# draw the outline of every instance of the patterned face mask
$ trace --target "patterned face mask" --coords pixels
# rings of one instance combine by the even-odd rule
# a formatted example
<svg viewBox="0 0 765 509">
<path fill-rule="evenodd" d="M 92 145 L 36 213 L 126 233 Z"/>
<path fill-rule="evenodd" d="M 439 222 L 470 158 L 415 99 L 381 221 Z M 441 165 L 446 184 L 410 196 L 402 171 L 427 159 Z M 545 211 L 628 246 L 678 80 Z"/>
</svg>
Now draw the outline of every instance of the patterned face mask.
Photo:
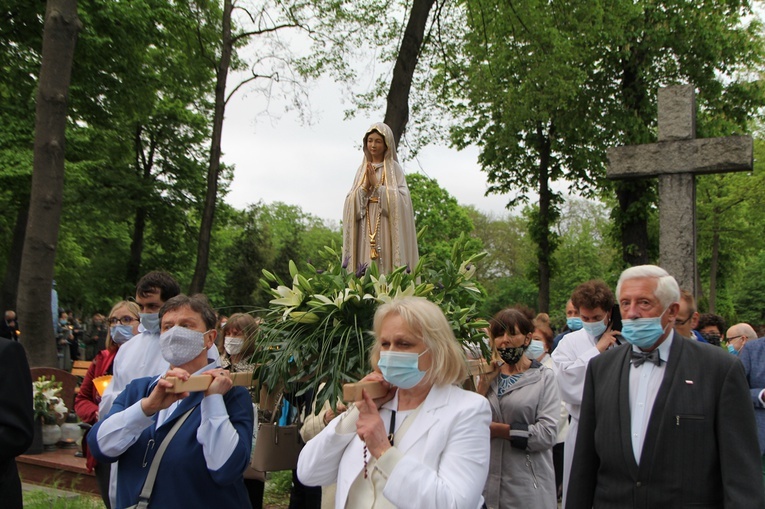
<svg viewBox="0 0 765 509">
<path fill-rule="evenodd" d="M 510 365 L 514 365 L 520 360 L 523 355 L 526 348 L 525 346 L 520 346 L 518 347 L 498 348 L 497 350 L 502 360 L 506 363 Z"/>
<path fill-rule="evenodd" d="M 179 326 L 175 326 L 160 335 L 160 346 L 163 357 L 170 365 L 175 367 L 184 365 L 197 357 L 201 352 L 205 350 L 204 335 L 211 331 L 201 332 Z"/>
</svg>

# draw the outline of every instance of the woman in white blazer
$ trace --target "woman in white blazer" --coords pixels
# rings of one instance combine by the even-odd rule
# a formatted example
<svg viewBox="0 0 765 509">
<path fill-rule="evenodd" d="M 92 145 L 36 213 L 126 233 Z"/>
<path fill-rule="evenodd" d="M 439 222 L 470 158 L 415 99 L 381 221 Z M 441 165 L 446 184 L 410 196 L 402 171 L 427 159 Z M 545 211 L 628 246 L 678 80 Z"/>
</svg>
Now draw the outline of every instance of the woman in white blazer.
<svg viewBox="0 0 765 509">
<path fill-rule="evenodd" d="M 373 370 L 363 381 L 381 381 L 389 390 L 385 396 L 373 400 L 367 394 L 334 420 L 302 449 L 298 464 L 298 478 L 306 485 L 337 485 L 335 507 L 359 509 L 404 508 L 429 509 L 477 509 L 484 503 L 481 495 L 488 473 L 489 428 L 491 413 L 487 399 L 454 385 L 467 378 L 466 361 L 461 347 L 454 337 L 448 322 L 439 307 L 421 297 L 404 297 L 383 305 L 377 311 L 374 321 L 375 342 L 371 355 Z"/>
</svg>

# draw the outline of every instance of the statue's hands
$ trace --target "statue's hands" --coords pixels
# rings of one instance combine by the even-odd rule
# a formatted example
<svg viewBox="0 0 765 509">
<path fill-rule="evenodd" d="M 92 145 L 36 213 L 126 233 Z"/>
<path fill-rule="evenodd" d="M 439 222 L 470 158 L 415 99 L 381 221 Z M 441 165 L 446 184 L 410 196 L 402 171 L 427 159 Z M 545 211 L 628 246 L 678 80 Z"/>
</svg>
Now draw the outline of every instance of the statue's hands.
<svg viewBox="0 0 765 509">
<path fill-rule="evenodd" d="M 366 173 L 366 185 L 365 187 L 367 192 L 369 192 L 377 187 L 378 184 L 374 166 L 369 162 L 367 162 L 365 171 Z"/>
</svg>

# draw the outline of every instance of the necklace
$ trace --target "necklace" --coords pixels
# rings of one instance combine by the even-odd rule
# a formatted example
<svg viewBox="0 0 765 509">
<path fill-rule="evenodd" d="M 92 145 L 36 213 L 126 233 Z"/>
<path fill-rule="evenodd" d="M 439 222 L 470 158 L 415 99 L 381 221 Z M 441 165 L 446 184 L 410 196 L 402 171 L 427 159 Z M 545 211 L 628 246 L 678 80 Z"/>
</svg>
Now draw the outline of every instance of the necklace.
<svg viewBox="0 0 765 509">
<path fill-rule="evenodd" d="M 382 211 L 382 207 L 378 206 L 374 230 L 372 230 L 370 219 L 369 204 L 372 203 L 379 203 L 379 197 L 375 196 L 370 196 L 367 205 L 367 228 L 370 244 L 370 260 L 378 260 L 380 257 L 380 251 L 377 247 L 377 234 L 379 233 Z M 385 184 L 386 173 L 383 169 L 380 181 L 379 181 L 370 194 L 376 192 L 379 187 Z"/>
<path fill-rule="evenodd" d="M 396 417 L 396 411 L 392 409 L 389 428 L 389 432 L 387 437 L 391 446 L 394 446 L 395 427 Z M 365 441 L 364 443 L 363 449 L 364 469 L 364 479 L 368 479 L 368 474 L 367 447 Z"/>
</svg>

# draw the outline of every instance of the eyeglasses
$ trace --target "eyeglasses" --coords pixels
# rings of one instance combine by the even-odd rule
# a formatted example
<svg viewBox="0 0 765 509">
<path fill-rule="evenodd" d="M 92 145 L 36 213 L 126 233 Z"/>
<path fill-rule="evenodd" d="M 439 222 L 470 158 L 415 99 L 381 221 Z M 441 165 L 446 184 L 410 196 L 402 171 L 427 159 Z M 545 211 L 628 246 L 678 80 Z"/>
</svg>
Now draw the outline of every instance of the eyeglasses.
<svg viewBox="0 0 765 509">
<path fill-rule="evenodd" d="M 116 325 L 119 323 L 123 325 L 130 325 L 134 322 L 139 320 L 138 319 L 130 316 L 124 316 L 120 318 L 114 317 L 109 318 L 108 322 L 112 325 Z"/>
<path fill-rule="evenodd" d="M 728 343 L 731 343 L 732 341 L 740 339 L 744 337 L 743 335 L 739 335 L 739 336 L 728 337 L 727 340 Z"/>
<path fill-rule="evenodd" d="M 675 323 L 676 326 L 681 325 L 685 325 L 691 319 L 692 315 L 689 315 L 688 317 L 683 320 L 679 320 L 679 318 L 676 318 Z"/>
</svg>

